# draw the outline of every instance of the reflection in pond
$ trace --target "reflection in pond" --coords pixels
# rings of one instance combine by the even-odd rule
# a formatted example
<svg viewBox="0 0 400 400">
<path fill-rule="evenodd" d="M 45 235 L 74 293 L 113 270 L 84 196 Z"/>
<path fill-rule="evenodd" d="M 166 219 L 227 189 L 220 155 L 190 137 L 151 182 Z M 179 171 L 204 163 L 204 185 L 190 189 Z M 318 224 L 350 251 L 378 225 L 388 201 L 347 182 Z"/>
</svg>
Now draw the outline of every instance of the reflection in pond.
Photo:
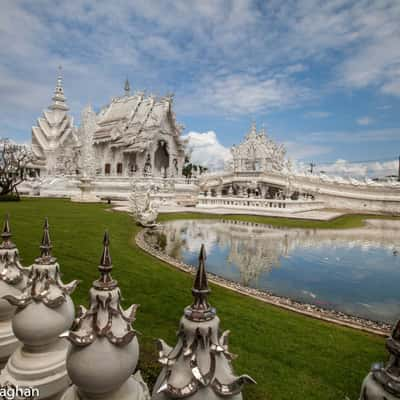
<svg viewBox="0 0 400 400">
<path fill-rule="evenodd" d="M 169 255 L 186 263 L 196 265 L 198 252 L 202 242 L 206 245 L 208 270 L 224 278 L 239 282 L 244 285 L 272 292 L 278 295 L 336 310 L 366 318 L 387 322 L 395 322 L 400 316 L 400 293 L 398 289 L 400 281 L 400 221 L 368 220 L 363 228 L 338 230 L 324 229 L 294 229 L 271 227 L 265 225 L 223 220 L 180 220 L 166 223 L 147 235 L 146 240 Z"/>
</svg>

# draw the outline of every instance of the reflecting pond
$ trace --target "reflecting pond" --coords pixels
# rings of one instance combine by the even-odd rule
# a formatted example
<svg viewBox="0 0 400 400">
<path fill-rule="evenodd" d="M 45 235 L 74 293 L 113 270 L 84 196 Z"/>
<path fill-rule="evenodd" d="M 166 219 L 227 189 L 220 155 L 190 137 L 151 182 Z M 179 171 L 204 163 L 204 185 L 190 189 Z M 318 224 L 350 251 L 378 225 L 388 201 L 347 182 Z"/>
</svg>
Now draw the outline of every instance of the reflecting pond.
<svg viewBox="0 0 400 400">
<path fill-rule="evenodd" d="M 164 223 L 145 239 L 171 256 L 188 264 L 196 265 L 200 245 L 204 243 L 207 250 L 207 267 L 209 271 L 222 277 L 255 288 L 304 302 L 378 321 L 395 322 L 400 316 L 400 221 L 368 220 L 363 228 L 338 230 L 328 229 L 307 229 L 279 228 L 266 225 L 225 220 L 181 220 Z"/>
</svg>

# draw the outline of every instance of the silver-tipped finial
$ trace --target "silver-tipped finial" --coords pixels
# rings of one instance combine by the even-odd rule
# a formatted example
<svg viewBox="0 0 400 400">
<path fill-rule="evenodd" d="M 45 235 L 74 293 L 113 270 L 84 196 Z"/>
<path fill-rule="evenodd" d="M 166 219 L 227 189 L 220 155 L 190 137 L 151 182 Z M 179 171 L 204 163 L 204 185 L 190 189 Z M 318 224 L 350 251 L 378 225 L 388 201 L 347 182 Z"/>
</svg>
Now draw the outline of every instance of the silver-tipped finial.
<svg viewBox="0 0 400 400">
<path fill-rule="evenodd" d="M 199 322 L 203 321 L 207 321 L 213 319 L 216 314 L 215 308 L 211 307 L 208 301 L 208 296 L 211 291 L 208 285 L 207 273 L 205 264 L 206 256 L 206 252 L 204 244 L 202 244 L 199 254 L 199 264 L 194 281 L 192 292 L 194 299 L 193 304 L 185 309 L 185 315 L 188 319 Z"/>
<path fill-rule="evenodd" d="M 110 290 L 114 288 L 118 285 L 117 281 L 112 278 L 111 273 L 113 267 L 111 257 L 109 246 L 110 243 L 108 231 L 105 231 L 103 239 L 103 250 L 98 269 L 101 275 L 99 279 L 94 282 L 93 285 L 96 289 L 103 290 Z"/>
<path fill-rule="evenodd" d="M 42 264 L 46 264 L 55 262 L 55 258 L 53 257 L 52 256 L 52 245 L 50 237 L 49 226 L 48 218 L 46 216 L 43 229 L 43 234 L 41 243 L 40 248 L 41 253 L 40 257 L 37 261 Z"/>
<path fill-rule="evenodd" d="M 5 217 L 3 228 L 1 235 L 3 241 L 0 245 L 0 247 L 4 249 L 4 248 L 11 249 L 16 247 L 14 243 L 10 240 L 12 236 L 10 227 L 9 218 L 9 214 L 7 213 Z"/>
</svg>

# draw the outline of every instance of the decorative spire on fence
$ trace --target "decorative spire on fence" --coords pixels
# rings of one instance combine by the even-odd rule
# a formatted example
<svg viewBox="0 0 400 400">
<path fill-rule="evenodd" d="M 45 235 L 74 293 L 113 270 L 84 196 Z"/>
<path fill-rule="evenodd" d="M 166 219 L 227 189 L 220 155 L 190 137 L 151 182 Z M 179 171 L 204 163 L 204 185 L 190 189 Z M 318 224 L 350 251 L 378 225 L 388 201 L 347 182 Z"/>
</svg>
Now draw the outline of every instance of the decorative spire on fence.
<svg viewBox="0 0 400 400">
<path fill-rule="evenodd" d="M 184 315 L 181 319 L 178 334 L 178 342 L 174 348 L 169 347 L 163 340 L 159 340 L 159 362 L 164 366 L 153 389 L 152 400 L 183 399 L 200 400 L 204 399 L 213 400 L 221 399 L 238 400 L 242 399 L 241 392 L 244 384 L 256 382 L 247 375 L 235 376 L 230 363 L 235 356 L 228 351 L 228 342 L 229 330 L 220 335 L 219 328 L 220 322 L 215 309 L 210 306 L 207 298 L 210 292 L 207 279 L 205 263 L 206 258 L 204 245 L 202 245 L 199 256 L 199 264 L 192 290 L 194 298 L 193 304 L 185 309 Z"/>
<path fill-rule="evenodd" d="M 71 346 L 67 359 L 68 373 L 74 385 L 67 390 L 62 399 L 67 400 L 79 398 L 99 398 L 103 400 L 120 399 L 145 400 L 149 399 L 148 390 L 139 373 L 132 376 L 136 369 L 139 356 L 139 347 L 135 331 L 131 326 L 136 316 L 137 305 L 133 304 L 126 311 L 121 308 L 121 293 L 116 280 L 111 277 L 112 264 L 109 246 L 109 234 L 105 232 L 103 240 L 103 249 L 99 267 L 100 277 L 94 281 L 89 293 L 90 302 L 89 309 L 80 306 L 79 314 L 70 330 L 60 336 L 71 342 Z M 104 362 L 108 364 L 104 369 Z"/>
</svg>

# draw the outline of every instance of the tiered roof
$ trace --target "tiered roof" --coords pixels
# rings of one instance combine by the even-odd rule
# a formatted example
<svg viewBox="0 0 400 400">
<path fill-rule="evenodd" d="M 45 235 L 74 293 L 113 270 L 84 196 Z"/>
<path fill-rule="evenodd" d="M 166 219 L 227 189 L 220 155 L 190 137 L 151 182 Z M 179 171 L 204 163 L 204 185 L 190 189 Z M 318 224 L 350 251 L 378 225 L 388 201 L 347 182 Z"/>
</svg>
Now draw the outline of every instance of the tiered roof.
<svg viewBox="0 0 400 400">
<path fill-rule="evenodd" d="M 63 80 L 60 68 L 54 93 L 52 100 L 53 100 L 52 104 L 43 113 L 43 117 L 38 118 L 37 122 L 37 126 L 32 127 L 32 149 L 35 156 L 39 159 L 45 159 L 44 151 L 53 150 L 61 146 L 70 138 L 73 144 L 77 146 L 79 145 L 74 126 L 72 117 L 67 113 L 69 109 L 68 104 L 67 106 L 63 88 Z"/>
<path fill-rule="evenodd" d="M 97 120 L 97 126 L 94 136 L 94 144 L 110 143 L 112 148 L 123 148 L 123 152 L 143 152 L 150 144 L 154 139 L 156 135 L 163 134 L 179 137 L 183 127 L 176 122 L 174 113 L 172 110 L 173 96 L 168 96 L 161 98 L 157 98 L 153 96 L 147 96 L 142 92 L 137 92 L 131 97 L 126 89 L 126 95 L 122 97 L 113 99 L 110 104 L 103 109 L 98 115 Z M 183 145 L 178 140 L 178 147 L 183 150 Z"/>
</svg>

